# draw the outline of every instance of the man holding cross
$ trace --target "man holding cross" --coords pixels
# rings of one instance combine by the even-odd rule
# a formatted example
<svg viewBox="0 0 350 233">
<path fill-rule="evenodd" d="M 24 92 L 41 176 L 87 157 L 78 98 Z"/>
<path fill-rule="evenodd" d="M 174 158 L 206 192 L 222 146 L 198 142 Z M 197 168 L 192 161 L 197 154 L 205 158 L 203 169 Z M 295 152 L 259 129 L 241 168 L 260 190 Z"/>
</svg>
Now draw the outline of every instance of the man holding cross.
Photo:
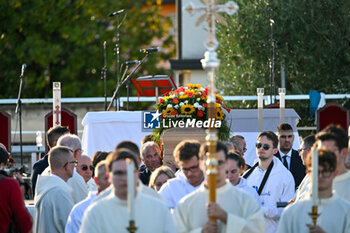
<svg viewBox="0 0 350 233">
<path fill-rule="evenodd" d="M 263 232 L 265 228 L 263 214 L 259 205 L 250 195 L 231 185 L 226 179 L 227 153 L 227 149 L 225 145 L 219 142 L 217 145 L 217 160 L 218 162 L 216 180 L 216 188 L 217 202 L 209 202 L 209 194 L 207 180 L 195 191 L 181 199 L 174 213 L 175 223 L 177 229 L 179 233 L 190 232 L 228 232 L 232 233 L 239 232 Z M 206 158 L 207 146 L 202 146 L 200 154 L 200 166 L 205 170 L 207 170 L 205 163 Z M 208 218 L 216 218 L 212 222 Z"/>
</svg>

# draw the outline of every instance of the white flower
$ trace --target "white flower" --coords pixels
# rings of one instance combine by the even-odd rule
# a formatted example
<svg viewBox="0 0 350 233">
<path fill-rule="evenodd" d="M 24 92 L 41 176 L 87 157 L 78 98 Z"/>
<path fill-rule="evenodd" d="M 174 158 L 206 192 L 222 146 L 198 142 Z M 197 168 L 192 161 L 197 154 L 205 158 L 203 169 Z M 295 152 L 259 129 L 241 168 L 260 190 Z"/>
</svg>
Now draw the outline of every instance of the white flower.
<svg viewBox="0 0 350 233">
<path fill-rule="evenodd" d="M 182 102 L 178 105 L 183 106 L 185 104 Z"/>
<path fill-rule="evenodd" d="M 180 92 L 179 94 L 180 96 L 185 94 L 183 93 L 185 92 Z"/>
<path fill-rule="evenodd" d="M 168 108 L 173 108 L 173 105 L 172 104 L 168 104 L 167 107 Z"/>
<path fill-rule="evenodd" d="M 199 108 L 200 106 L 198 102 L 197 102 L 193 105 L 195 108 Z"/>
<path fill-rule="evenodd" d="M 199 102 L 200 100 L 200 98 L 195 99 Z"/>
<path fill-rule="evenodd" d="M 174 108 L 177 109 L 178 109 L 179 105 L 175 105 Z"/>
<path fill-rule="evenodd" d="M 184 103 L 188 104 L 188 100 L 185 100 Z"/>
</svg>

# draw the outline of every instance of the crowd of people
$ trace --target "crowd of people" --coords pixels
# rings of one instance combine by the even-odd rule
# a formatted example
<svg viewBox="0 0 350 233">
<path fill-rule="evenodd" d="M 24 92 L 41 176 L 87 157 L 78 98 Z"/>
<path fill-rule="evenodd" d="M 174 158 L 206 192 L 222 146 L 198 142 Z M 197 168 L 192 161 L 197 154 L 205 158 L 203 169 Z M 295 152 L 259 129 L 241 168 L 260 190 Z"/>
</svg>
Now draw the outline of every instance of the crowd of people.
<svg viewBox="0 0 350 233">
<path fill-rule="evenodd" d="M 132 162 L 134 169 L 133 175 L 135 195 L 135 211 L 134 222 L 138 232 L 152 233 L 163 232 L 201 232 L 205 233 L 218 232 L 265 232 L 269 233 L 308 232 L 350 232 L 350 174 L 348 160 L 350 156 L 348 133 L 339 126 L 331 125 L 316 134 L 303 138 L 300 148 L 292 148 L 294 137 L 292 126 L 284 122 L 276 128 L 276 133 L 269 131 L 260 132 L 254 145 L 247 145 L 242 135 L 233 135 L 228 142 L 217 142 L 216 202 L 210 202 L 207 178 L 207 158 L 208 146 L 195 140 L 182 140 L 173 151 L 174 163 L 162 161 L 162 147 L 149 136 L 142 139 L 140 149 L 133 141 L 124 141 L 115 146 L 115 151 L 97 151 L 91 158 L 83 153 L 80 137 L 70 133 L 66 127 L 59 126 L 51 128 L 45 136 L 50 150 L 43 158 L 34 164 L 31 179 L 35 207 L 33 217 L 29 214 L 25 207 L 19 181 L 10 177 L 6 169 L 9 155 L 5 148 L 0 148 L 0 233 L 14 230 L 18 232 L 52 233 L 59 232 L 75 233 L 128 232 L 129 223 L 127 168 L 127 160 Z M 309 215 L 312 208 L 312 164 L 311 153 L 317 149 L 318 153 L 318 208 L 320 215 L 315 226 Z M 247 147 L 255 146 L 257 156 L 254 164 L 246 164 L 244 157 Z"/>
</svg>

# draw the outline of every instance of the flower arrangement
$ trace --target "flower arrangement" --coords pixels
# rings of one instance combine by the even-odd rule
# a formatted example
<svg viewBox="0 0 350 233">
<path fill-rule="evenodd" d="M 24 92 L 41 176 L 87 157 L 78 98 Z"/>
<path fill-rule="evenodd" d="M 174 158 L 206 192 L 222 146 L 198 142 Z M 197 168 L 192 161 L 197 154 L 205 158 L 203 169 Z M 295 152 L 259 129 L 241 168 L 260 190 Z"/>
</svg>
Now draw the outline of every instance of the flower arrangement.
<svg viewBox="0 0 350 233">
<path fill-rule="evenodd" d="M 158 99 L 158 102 L 155 107 L 157 112 L 161 113 L 161 124 L 160 128 L 154 130 L 154 138 L 158 141 L 165 129 L 176 127 L 177 122 L 195 119 L 196 127 L 207 128 L 206 124 L 202 124 L 207 120 L 208 111 L 207 107 L 208 87 L 203 88 L 200 84 L 188 84 L 187 86 L 183 86 L 173 91 L 171 91 L 166 95 Z M 224 106 L 222 104 L 223 99 L 221 95 L 216 94 L 216 123 L 220 122 L 220 127 L 214 126 L 218 128 L 220 140 L 227 140 L 229 136 L 229 129 L 225 121 L 225 115 L 223 110 Z"/>
</svg>

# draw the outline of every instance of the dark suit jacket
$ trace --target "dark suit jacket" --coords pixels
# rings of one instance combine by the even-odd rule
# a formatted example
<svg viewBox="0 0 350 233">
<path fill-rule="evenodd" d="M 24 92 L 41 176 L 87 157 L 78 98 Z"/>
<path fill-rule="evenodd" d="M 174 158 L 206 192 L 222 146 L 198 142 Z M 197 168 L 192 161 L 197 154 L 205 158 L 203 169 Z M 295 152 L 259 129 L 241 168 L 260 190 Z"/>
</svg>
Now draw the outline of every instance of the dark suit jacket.
<svg viewBox="0 0 350 233">
<path fill-rule="evenodd" d="M 35 194 L 35 189 L 37 180 L 37 176 L 39 175 L 49 166 L 48 161 L 48 154 L 46 154 L 42 159 L 36 162 L 33 166 L 32 177 L 31 176 L 32 187 L 33 197 Z"/>
<path fill-rule="evenodd" d="M 295 183 L 295 188 L 297 188 L 303 179 L 306 173 L 306 169 L 302 162 L 302 161 L 298 153 L 298 151 L 292 149 L 291 158 L 290 168 L 289 169 L 293 176 Z M 278 151 L 275 155 L 277 157 L 282 161 L 282 158 Z"/>
</svg>

